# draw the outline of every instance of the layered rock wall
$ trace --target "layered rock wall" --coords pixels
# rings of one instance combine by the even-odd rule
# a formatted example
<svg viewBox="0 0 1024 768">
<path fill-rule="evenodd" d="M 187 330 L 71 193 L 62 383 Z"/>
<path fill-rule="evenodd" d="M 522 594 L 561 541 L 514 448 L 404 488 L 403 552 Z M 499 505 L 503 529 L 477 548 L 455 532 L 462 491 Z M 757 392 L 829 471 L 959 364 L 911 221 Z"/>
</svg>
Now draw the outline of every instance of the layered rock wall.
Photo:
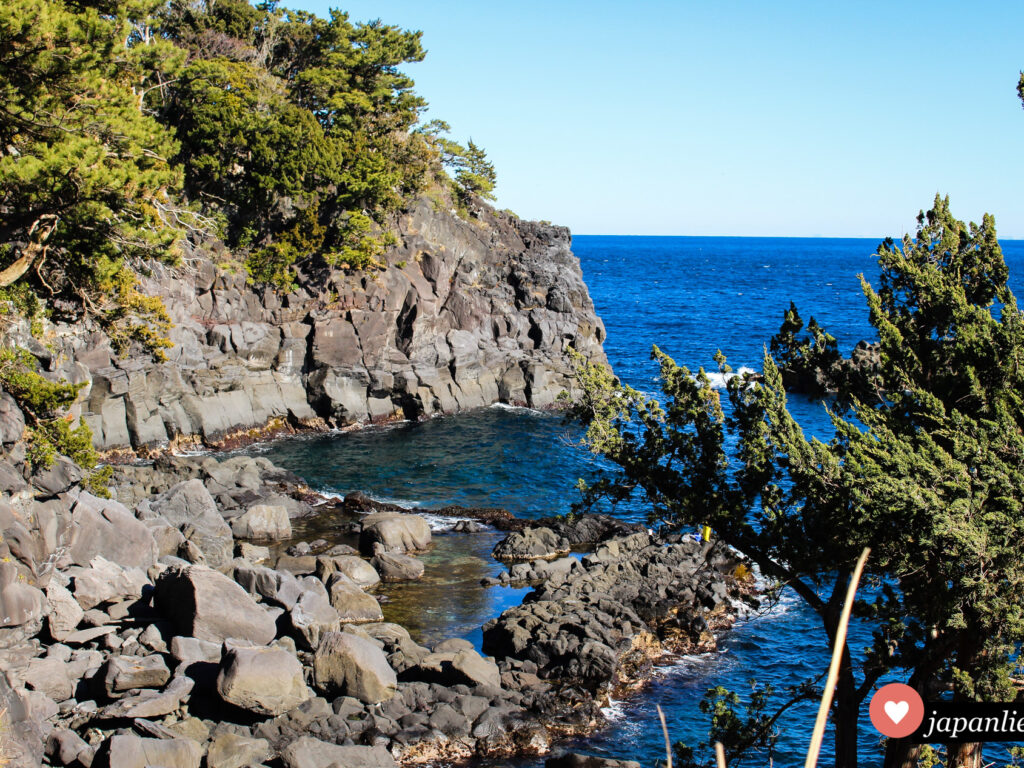
<svg viewBox="0 0 1024 768">
<path fill-rule="evenodd" d="M 180 268 L 159 270 L 146 279 L 146 291 L 163 297 L 174 323 L 167 363 L 115 355 L 103 334 L 58 327 L 47 340 L 52 353 L 24 334 L 16 342 L 33 348 L 55 375 L 85 383 L 79 409 L 99 450 L 145 453 L 191 442 L 215 447 L 278 429 L 347 425 L 400 418 L 415 419 L 503 402 L 541 408 L 549 406 L 569 383 L 568 350 L 572 347 L 591 359 L 603 360 L 604 327 L 594 312 L 567 229 L 523 220 L 482 207 L 466 220 L 423 199 L 398 221 L 399 243 L 386 257 L 388 269 L 371 273 L 335 272 L 284 295 L 249 285 L 244 274 L 220 269 L 205 255 Z"/>
</svg>

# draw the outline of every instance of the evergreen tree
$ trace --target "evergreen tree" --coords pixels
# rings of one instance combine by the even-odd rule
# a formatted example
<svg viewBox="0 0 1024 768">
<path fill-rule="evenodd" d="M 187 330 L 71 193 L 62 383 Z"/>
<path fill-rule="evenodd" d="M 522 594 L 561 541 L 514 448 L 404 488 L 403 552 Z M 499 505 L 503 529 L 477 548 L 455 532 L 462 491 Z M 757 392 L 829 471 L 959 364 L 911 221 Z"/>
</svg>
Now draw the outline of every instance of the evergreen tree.
<svg viewBox="0 0 1024 768">
<path fill-rule="evenodd" d="M 872 547 L 871 572 L 880 588 L 857 609 L 874 628 L 874 644 L 856 666 L 849 647 L 844 652 L 834 709 L 837 764 L 848 768 L 857 764 L 857 712 L 880 676 L 900 668 L 926 697 L 951 685 L 958 700 L 1013 700 L 1010 671 L 1024 634 L 1024 379 L 1024 319 L 1006 283 L 1007 274 L 991 216 L 969 227 L 951 217 L 948 200 L 937 197 L 931 210 L 920 215 L 917 236 L 883 243 L 877 251 L 882 273 L 878 290 L 861 278 L 872 324 L 879 333 L 881 364 L 874 398 L 863 398 L 863 379 L 839 377 L 837 408 L 831 413 L 836 435 L 827 443 L 807 437 L 788 411 L 783 380 L 775 360 L 765 355 L 763 381 L 737 376 L 729 381 L 730 414 L 726 415 L 703 369 L 694 375 L 656 348 L 666 406 L 616 382 L 607 371 L 585 364 L 578 373 L 583 394 L 573 410 L 588 424 L 587 442 L 623 470 L 587 489 L 588 502 L 606 495 L 618 500 L 637 490 L 652 504 L 652 517 L 675 529 L 708 523 L 720 539 L 750 557 L 769 576 L 794 590 L 820 617 L 829 645 L 833 639 L 850 568 L 864 546 Z M 951 765 L 980 765 L 980 745 L 962 745 L 953 750 Z M 886 756 L 888 765 L 908 765 L 915 756 L 893 747 Z"/>
</svg>

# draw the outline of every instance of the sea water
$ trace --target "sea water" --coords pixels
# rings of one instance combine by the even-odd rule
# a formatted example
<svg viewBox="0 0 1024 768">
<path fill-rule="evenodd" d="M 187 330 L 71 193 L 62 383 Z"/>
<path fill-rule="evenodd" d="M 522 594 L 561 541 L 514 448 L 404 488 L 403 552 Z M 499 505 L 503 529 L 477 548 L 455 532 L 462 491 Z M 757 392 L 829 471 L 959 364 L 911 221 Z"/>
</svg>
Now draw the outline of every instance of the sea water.
<svg viewBox="0 0 1024 768">
<path fill-rule="evenodd" d="M 784 309 L 794 300 L 805 322 L 813 315 L 836 339 L 845 354 L 861 339 L 874 340 L 857 275 L 876 280 L 875 240 L 849 239 L 577 236 L 572 243 L 596 308 L 607 328 L 606 353 L 618 377 L 643 392 L 657 393 L 657 369 L 649 354 L 655 344 L 683 365 L 716 370 L 713 356 L 720 348 L 734 368 L 760 369 L 765 346 L 782 322 Z M 264 455 L 299 474 L 317 489 L 342 494 L 359 489 L 379 499 L 426 507 L 449 505 L 502 507 L 523 518 L 567 513 L 578 498 L 574 483 L 602 465 L 578 445 L 581 430 L 556 416 L 518 408 L 497 407 L 455 417 L 272 444 Z M 697 709 L 705 690 L 718 684 L 748 694 L 752 677 L 773 684 L 778 691 L 823 673 L 830 655 L 817 617 L 788 593 L 772 611 L 742 619 L 723 637 L 718 653 L 682 659 L 660 669 L 654 681 L 637 695 L 608 707 L 608 728 L 572 746 L 591 753 L 638 760 L 648 767 L 665 754 L 655 707 L 663 708 L 671 738 L 695 745 L 706 737 L 709 718 Z M 493 532 L 472 535 L 444 534 L 444 521 L 434 520 L 437 534 L 423 582 L 388 589 L 383 606 L 386 618 L 405 624 L 422 643 L 459 635 L 480 644 L 479 625 L 521 599 L 525 589 L 479 587 L 479 580 L 503 569 L 487 555 L 499 536 Z M 784 713 L 774 763 L 785 766 L 801 763 L 818 704 L 810 700 Z M 789 407 L 808 433 L 826 435 L 830 429 L 821 403 L 793 395 Z M 864 707 L 860 743 L 862 765 L 881 765 L 882 749 Z M 1020 295 L 1024 284 L 1024 242 L 1003 242 L 1012 287 Z M 628 503 L 615 510 L 622 517 L 641 521 L 646 513 L 640 503 Z M 871 642 L 867 632 L 855 625 L 849 642 L 855 653 Z M 819 765 L 831 763 L 829 735 Z M 527 759 L 521 766 L 542 765 Z"/>
</svg>

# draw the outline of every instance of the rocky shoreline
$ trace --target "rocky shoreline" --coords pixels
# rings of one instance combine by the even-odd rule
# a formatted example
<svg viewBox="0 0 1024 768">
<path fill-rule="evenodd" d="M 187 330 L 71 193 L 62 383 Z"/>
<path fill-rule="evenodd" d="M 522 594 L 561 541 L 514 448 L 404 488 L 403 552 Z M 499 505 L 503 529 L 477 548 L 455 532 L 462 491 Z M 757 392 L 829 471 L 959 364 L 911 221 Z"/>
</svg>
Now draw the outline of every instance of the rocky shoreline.
<svg viewBox="0 0 1024 768">
<path fill-rule="evenodd" d="M 496 583 L 532 584 L 524 601 L 484 625 L 483 655 L 459 637 L 421 646 L 402 626 L 384 621 L 377 589 L 423 575 L 419 553 L 433 546 L 430 527 L 422 516 L 354 494 L 328 505 L 292 474 L 257 456 L 163 458 L 151 464 L 118 466 L 113 480 L 115 499 L 99 499 L 81 487 L 81 471 L 62 458 L 48 472 L 27 473 L 16 441 L 7 441 L 0 467 L 0 709 L 6 708 L 14 766 L 275 766 L 290 768 L 409 765 L 550 751 L 557 739 L 599 728 L 606 699 L 642 684 L 666 654 L 709 650 L 732 617 L 731 602 L 744 587 L 734 579 L 738 561 L 715 547 L 680 536 L 663 539 L 609 518 L 585 516 L 577 520 L 520 521 L 499 510 L 432 509 L 431 514 L 461 518 L 451 536 L 474 536 L 486 525 L 510 531 L 494 553 L 511 563 Z M 354 545 L 296 540 L 292 528 L 317 515 L 335 516 Z"/>
</svg>

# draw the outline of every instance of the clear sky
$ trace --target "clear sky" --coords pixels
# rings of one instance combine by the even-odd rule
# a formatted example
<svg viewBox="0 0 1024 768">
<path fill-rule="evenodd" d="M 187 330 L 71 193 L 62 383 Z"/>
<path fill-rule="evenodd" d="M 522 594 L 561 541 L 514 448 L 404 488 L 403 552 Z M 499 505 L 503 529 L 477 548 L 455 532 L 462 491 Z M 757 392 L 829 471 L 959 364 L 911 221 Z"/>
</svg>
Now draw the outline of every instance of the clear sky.
<svg viewBox="0 0 1024 768">
<path fill-rule="evenodd" d="M 734 0 L 613 2 L 573 0 L 496 2 L 460 0 L 349 0 L 338 6 L 358 22 L 375 19 L 422 32 L 428 58 L 405 68 L 431 106 L 427 117 L 449 121 L 456 139 L 474 138 L 496 165 L 498 204 L 524 216 L 569 225 L 576 234 L 865 236 L 899 235 L 913 227 L 915 214 L 939 192 L 950 195 L 954 214 L 969 221 L 993 212 L 1001 237 L 1024 238 L 1024 112 L 1014 90 L 1024 62 L 1024 4 L 1016 0 L 850 1 Z M 284 4 L 326 14 L 328 0 L 284 0 Z"/>
</svg>

